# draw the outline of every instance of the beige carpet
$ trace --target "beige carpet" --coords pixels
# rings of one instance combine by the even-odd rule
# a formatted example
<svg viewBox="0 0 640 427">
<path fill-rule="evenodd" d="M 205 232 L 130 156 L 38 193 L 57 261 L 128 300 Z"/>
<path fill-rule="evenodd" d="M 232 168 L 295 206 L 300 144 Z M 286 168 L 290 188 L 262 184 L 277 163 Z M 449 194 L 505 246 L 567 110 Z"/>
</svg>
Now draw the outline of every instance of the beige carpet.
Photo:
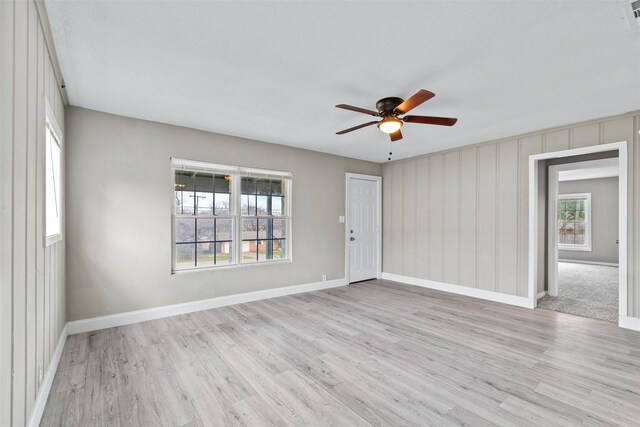
<svg viewBox="0 0 640 427">
<path fill-rule="evenodd" d="M 618 267 L 614 267 L 561 262 L 558 265 L 558 285 L 559 293 L 558 297 L 546 296 L 538 300 L 538 307 L 571 314 L 618 323 Z"/>
</svg>

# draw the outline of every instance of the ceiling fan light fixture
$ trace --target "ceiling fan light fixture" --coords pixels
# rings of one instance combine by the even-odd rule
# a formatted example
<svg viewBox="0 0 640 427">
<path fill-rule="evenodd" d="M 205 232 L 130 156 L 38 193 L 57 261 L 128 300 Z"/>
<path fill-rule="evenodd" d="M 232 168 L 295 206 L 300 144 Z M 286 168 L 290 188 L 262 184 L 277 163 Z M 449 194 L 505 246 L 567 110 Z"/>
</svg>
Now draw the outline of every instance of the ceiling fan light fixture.
<svg viewBox="0 0 640 427">
<path fill-rule="evenodd" d="M 389 116 L 382 119 L 377 125 L 380 130 L 385 133 L 390 134 L 397 132 L 402 126 L 403 122 L 397 118 L 392 116 Z"/>
</svg>

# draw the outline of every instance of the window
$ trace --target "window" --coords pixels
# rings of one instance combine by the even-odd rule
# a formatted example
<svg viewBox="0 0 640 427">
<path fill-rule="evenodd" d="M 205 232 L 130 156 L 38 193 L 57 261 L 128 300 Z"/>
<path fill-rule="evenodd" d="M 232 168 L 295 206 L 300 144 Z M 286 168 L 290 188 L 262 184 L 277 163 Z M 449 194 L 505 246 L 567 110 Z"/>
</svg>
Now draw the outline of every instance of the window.
<svg viewBox="0 0 640 427">
<path fill-rule="evenodd" d="M 45 181 L 45 244 L 49 245 L 62 239 L 62 191 L 61 174 L 62 160 L 61 133 L 49 108 L 47 108 L 45 127 L 45 169 L 44 173 Z"/>
<path fill-rule="evenodd" d="M 284 205 L 285 181 L 281 179 L 276 179 L 241 177 L 242 239 L 242 262 L 253 262 L 278 259 L 286 259 L 286 243 L 287 219 L 285 215 Z"/>
<path fill-rule="evenodd" d="M 291 174 L 286 172 L 267 171 L 183 160 L 173 159 L 174 183 L 173 222 L 173 271 L 276 261 L 290 259 L 290 229 L 289 225 Z"/>
<path fill-rule="evenodd" d="M 585 193 L 581 194 L 573 194 L 559 195 L 558 200 L 558 248 L 561 250 L 572 250 L 591 251 L 591 234 L 590 207 L 591 197 L 590 193 Z"/>
</svg>

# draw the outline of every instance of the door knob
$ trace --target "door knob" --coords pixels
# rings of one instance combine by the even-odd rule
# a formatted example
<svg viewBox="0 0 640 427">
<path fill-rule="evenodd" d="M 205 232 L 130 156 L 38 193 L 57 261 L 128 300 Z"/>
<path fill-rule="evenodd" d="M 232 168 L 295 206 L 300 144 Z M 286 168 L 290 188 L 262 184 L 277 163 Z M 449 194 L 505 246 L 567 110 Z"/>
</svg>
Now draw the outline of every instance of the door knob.
<svg viewBox="0 0 640 427">
<path fill-rule="evenodd" d="M 350 241 L 355 241 L 355 238 L 354 237 L 350 237 Z"/>
</svg>

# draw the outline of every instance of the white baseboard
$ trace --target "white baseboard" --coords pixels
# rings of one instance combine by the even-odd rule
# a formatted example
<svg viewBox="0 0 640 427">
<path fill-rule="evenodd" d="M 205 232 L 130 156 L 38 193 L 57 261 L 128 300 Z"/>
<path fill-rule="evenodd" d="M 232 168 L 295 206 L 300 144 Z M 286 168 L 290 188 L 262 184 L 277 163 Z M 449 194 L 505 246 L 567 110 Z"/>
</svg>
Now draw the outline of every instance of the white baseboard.
<svg viewBox="0 0 640 427">
<path fill-rule="evenodd" d="M 33 409 L 27 425 L 29 427 L 38 427 L 40 423 L 53 382 L 61 357 L 68 334 L 68 324 L 66 324 L 62 331 L 46 372 L 37 394 Z"/>
<path fill-rule="evenodd" d="M 538 292 L 537 299 L 539 299 L 547 295 L 547 292 L 545 291 L 543 291 L 539 293 Z"/>
<path fill-rule="evenodd" d="M 636 318 L 627 316 L 620 316 L 619 321 L 619 327 L 632 330 L 639 331 L 640 331 L 640 318 Z"/>
<path fill-rule="evenodd" d="M 572 260 L 566 259 L 558 259 L 558 262 L 573 263 L 581 264 L 594 265 L 598 265 L 615 267 L 619 267 L 619 264 L 617 263 L 600 262 L 594 261 Z"/>
<path fill-rule="evenodd" d="M 218 297 L 214 298 L 158 307 L 74 321 L 67 323 L 69 335 L 136 323 L 156 319 L 220 307 L 283 296 L 344 286 L 347 284 L 345 278 L 277 288 Z"/>
<path fill-rule="evenodd" d="M 510 295 L 502 293 L 456 285 L 423 279 L 383 272 L 381 276 L 382 279 L 394 281 L 421 287 L 448 292 L 501 303 L 528 308 L 534 308 L 535 302 L 530 300 L 529 298 Z"/>
</svg>

